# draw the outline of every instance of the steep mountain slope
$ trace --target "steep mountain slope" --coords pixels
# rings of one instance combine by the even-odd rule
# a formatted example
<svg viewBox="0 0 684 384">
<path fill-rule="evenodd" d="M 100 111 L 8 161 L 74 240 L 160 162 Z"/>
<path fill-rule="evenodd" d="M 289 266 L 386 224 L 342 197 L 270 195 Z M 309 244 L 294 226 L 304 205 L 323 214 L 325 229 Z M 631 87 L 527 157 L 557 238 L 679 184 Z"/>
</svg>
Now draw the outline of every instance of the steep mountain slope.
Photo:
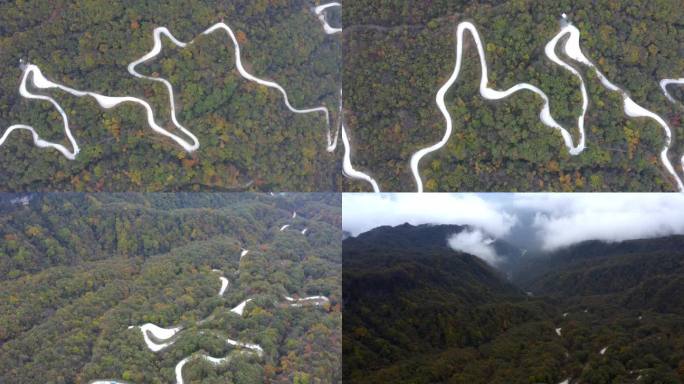
<svg viewBox="0 0 684 384">
<path fill-rule="evenodd" d="M 465 229 L 457 226 L 405 226 L 382 227 L 343 242 L 344 345 L 343 373 L 346 381 L 354 383 L 408 382 L 415 383 L 559 383 L 566 380 L 570 383 L 681 383 L 684 378 L 684 315 L 681 295 L 684 278 L 684 257 L 681 236 L 610 244 L 589 242 L 542 257 L 520 257 L 515 262 L 515 286 L 501 278 L 501 274 L 474 257 L 449 250 L 445 240 L 452 232 Z"/>
<path fill-rule="evenodd" d="M 561 250 L 549 255 L 526 260 L 532 267 L 521 277 L 519 282 L 524 288 L 537 294 L 565 297 L 605 295 L 608 300 L 619 303 L 628 308 L 655 310 L 661 312 L 673 312 L 684 314 L 684 295 L 678 293 L 684 292 L 684 236 L 671 236 L 666 238 L 632 240 L 618 243 L 605 243 L 597 241 L 587 242 Z"/>
<path fill-rule="evenodd" d="M 539 321 L 543 315 L 538 302 L 528 299 L 524 293 L 504 280 L 498 272 L 474 256 L 454 251 L 447 246 L 447 237 L 466 228 L 459 226 L 413 226 L 406 224 L 396 227 L 380 227 L 354 238 L 348 238 L 343 242 L 344 352 L 344 375 L 352 382 L 377 382 L 406 379 L 403 363 L 419 356 L 439 355 L 441 351 L 452 348 L 466 350 L 485 344 L 522 323 Z M 423 375 L 424 382 L 431 382 L 444 373 Z"/>
<path fill-rule="evenodd" d="M 585 267 L 591 264 L 602 263 L 608 260 L 614 260 L 616 256 L 639 255 L 661 253 L 681 256 L 684 252 L 684 236 L 672 236 L 649 239 L 639 239 L 612 243 L 593 240 L 587 241 L 544 254 L 528 254 L 524 257 L 520 258 L 518 262 L 514 264 L 513 279 L 518 285 L 525 286 L 549 272 L 554 271 Z"/>
<path fill-rule="evenodd" d="M 377 293 L 382 294 L 384 289 L 389 289 L 388 294 L 405 292 L 410 289 L 414 293 L 424 288 L 438 287 L 457 295 L 450 300 L 464 297 L 475 303 L 483 301 L 494 294 L 507 295 L 521 295 L 519 291 L 502 279 L 498 272 L 476 257 L 455 251 L 447 246 L 447 237 L 465 229 L 466 227 L 449 225 L 419 226 L 406 224 L 396 227 L 381 227 L 344 241 L 344 258 L 345 270 L 358 272 L 350 276 L 349 289 L 345 291 L 345 300 L 355 300 L 356 292 L 373 293 L 377 291 L 365 291 L 365 288 L 378 289 Z"/>
</svg>

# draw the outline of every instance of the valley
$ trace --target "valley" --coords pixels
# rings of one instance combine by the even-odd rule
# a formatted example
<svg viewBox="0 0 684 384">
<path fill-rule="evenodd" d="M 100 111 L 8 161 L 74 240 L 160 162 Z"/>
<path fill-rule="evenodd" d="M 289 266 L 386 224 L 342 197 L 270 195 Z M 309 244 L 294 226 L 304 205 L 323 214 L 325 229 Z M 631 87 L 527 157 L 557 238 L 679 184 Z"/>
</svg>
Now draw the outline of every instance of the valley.
<svg viewBox="0 0 684 384">
<path fill-rule="evenodd" d="M 680 383 L 684 378 L 684 307 L 681 293 L 684 288 L 684 235 L 613 243 L 589 241 L 544 254 L 529 254 L 500 240 L 496 241 L 502 263 L 494 267 L 471 255 L 453 250 L 447 244 L 447 236 L 466 230 L 464 225 L 405 225 L 380 227 L 343 241 L 343 289 L 345 321 L 343 327 L 343 372 L 345 380 L 352 383 L 408 382 L 417 383 L 593 383 Z"/>
</svg>

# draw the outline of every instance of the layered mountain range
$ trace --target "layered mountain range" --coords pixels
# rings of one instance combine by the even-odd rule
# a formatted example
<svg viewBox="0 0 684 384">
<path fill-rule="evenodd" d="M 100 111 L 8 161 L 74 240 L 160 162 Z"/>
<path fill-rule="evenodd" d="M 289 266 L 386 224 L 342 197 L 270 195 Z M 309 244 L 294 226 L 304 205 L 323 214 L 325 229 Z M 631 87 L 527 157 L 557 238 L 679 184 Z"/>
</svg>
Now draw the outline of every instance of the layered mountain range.
<svg viewBox="0 0 684 384">
<path fill-rule="evenodd" d="M 552 252 L 530 254 L 502 240 L 491 242 L 501 260 L 492 266 L 475 256 L 449 248 L 448 238 L 471 228 L 455 225 L 406 225 L 380 227 L 343 241 L 343 290 L 344 312 L 343 373 L 346 381 L 352 383 L 408 382 L 413 383 L 600 383 L 680 383 L 684 378 L 684 262 L 684 235 L 610 243 L 590 241 Z"/>
</svg>

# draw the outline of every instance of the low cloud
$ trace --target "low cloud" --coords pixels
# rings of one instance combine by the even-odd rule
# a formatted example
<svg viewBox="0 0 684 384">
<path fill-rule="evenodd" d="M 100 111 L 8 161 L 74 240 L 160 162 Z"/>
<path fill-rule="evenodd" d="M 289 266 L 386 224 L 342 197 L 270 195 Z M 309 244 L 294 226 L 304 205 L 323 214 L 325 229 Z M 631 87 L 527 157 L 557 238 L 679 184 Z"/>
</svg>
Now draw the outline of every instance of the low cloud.
<svg viewBox="0 0 684 384">
<path fill-rule="evenodd" d="M 456 234 L 452 236 L 448 239 L 448 244 L 452 249 L 476 256 L 488 263 L 493 265 L 500 261 L 492 244 L 494 240 L 478 229 L 472 230 L 469 229 Z"/>
<path fill-rule="evenodd" d="M 678 234 L 684 234 L 684 196 L 677 194 L 563 194 L 521 195 L 516 198 L 515 205 L 520 208 L 530 209 L 537 212 L 531 227 L 536 231 L 543 250 L 553 250 L 588 240 L 598 240 L 613 242 L 642 238 L 648 238 Z"/>
<path fill-rule="evenodd" d="M 684 233 L 684 194 L 666 193 L 559 193 L 503 194 L 494 193 L 472 194 L 418 194 L 410 193 L 388 194 L 353 194 L 343 194 L 343 228 L 355 235 L 382 225 L 397 225 L 408 222 L 414 225 L 425 224 L 459 224 L 481 229 L 482 233 L 507 241 L 516 246 L 532 250 L 550 251 L 588 240 L 615 242 L 633 239 L 658 237 Z M 471 241 L 479 256 L 484 259 L 495 260 L 490 252 L 478 245 L 476 237 L 459 241 Z M 458 246 L 466 252 L 464 244 Z"/>
<path fill-rule="evenodd" d="M 378 194 L 351 193 L 343 195 L 343 229 L 355 235 L 383 225 L 398 225 L 406 222 L 416 225 L 429 223 L 434 224 L 453 224 L 468 225 L 480 228 L 497 237 L 505 236 L 516 223 L 516 218 L 480 196 L 472 194 L 418 194 L 414 193 Z"/>
</svg>

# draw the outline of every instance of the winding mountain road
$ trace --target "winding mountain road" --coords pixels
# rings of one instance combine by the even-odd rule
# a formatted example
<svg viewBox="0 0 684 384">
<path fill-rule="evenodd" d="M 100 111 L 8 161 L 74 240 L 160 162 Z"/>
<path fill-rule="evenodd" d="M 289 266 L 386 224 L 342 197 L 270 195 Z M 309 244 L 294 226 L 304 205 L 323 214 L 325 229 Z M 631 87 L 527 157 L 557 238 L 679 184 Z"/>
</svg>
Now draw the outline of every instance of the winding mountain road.
<svg viewBox="0 0 684 384">
<path fill-rule="evenodd" d="M 544 101 L 539 117 L 543 124 L 557 130 L 561 135 L 570 155 L 578 155 L 586 149 L 584 123 L 588 105 L 588 95 L 583 77 L 576 69 L 559 58 L 555 52 L 560 43 L 564 53 L 570 58 L 592 69 L 604 87 L 611 91 L 618 92 L 622 96 L 624 113 L 629 117 L 645 117 L 653 120 L 661 126 L 665 134 L 666 138 L 660 157 L 662 164 L 675 181 L 679 191 L 684 192 L 684 185 L 668 158 L 668 151 L 671 144 L 671 129 L 664 119 L 635 102 L 626 91 L 609 81 L 600 71 L 583 53 L 580 47 L 580 31 L 567 18 L 563 13 L 560 31 L 546 44 L 544 52 L 551 61 L 563 67 L 580 80 L 582 99 L 582 111 L 577 120 L 579 136 L 576 145 L 569 131 L 557 122 L 551 114 L 549 98 L 541 89 L 528 83 L 520 83 L 506 90 L 497 90 L 489 87 L 488 70 L 482 40 L 475 25 L 470 22 L 462 22 L 457 25 L 456 60 L 454 69 L 448 80 L 437 92 L 436 103 L 445 120 L 446 126 L 444 135 L 439 142 L 416 151 L 410 159 L 410 167 L 419 193 L 424 191 L 419 169 L 420 161 L 427 155 L 444 147 L 450 138 L 453 128 L 452 118 L 446 106 L 445 97 L 447 92 L 457 80 L 461 69 L 464 45 L 464 36 L 467 31 L 476 44 L 481 70 L 479 89 L 481 96 L 488 100 L 500 100 L 506 98 L 519 91 L 526 90 L 537 95 Z M 682 169 L 684 172 L 684 158 L 682 158 Z M 561 43 L 562 38 L 567 37 L 565 42 Z"/>
</svg>

